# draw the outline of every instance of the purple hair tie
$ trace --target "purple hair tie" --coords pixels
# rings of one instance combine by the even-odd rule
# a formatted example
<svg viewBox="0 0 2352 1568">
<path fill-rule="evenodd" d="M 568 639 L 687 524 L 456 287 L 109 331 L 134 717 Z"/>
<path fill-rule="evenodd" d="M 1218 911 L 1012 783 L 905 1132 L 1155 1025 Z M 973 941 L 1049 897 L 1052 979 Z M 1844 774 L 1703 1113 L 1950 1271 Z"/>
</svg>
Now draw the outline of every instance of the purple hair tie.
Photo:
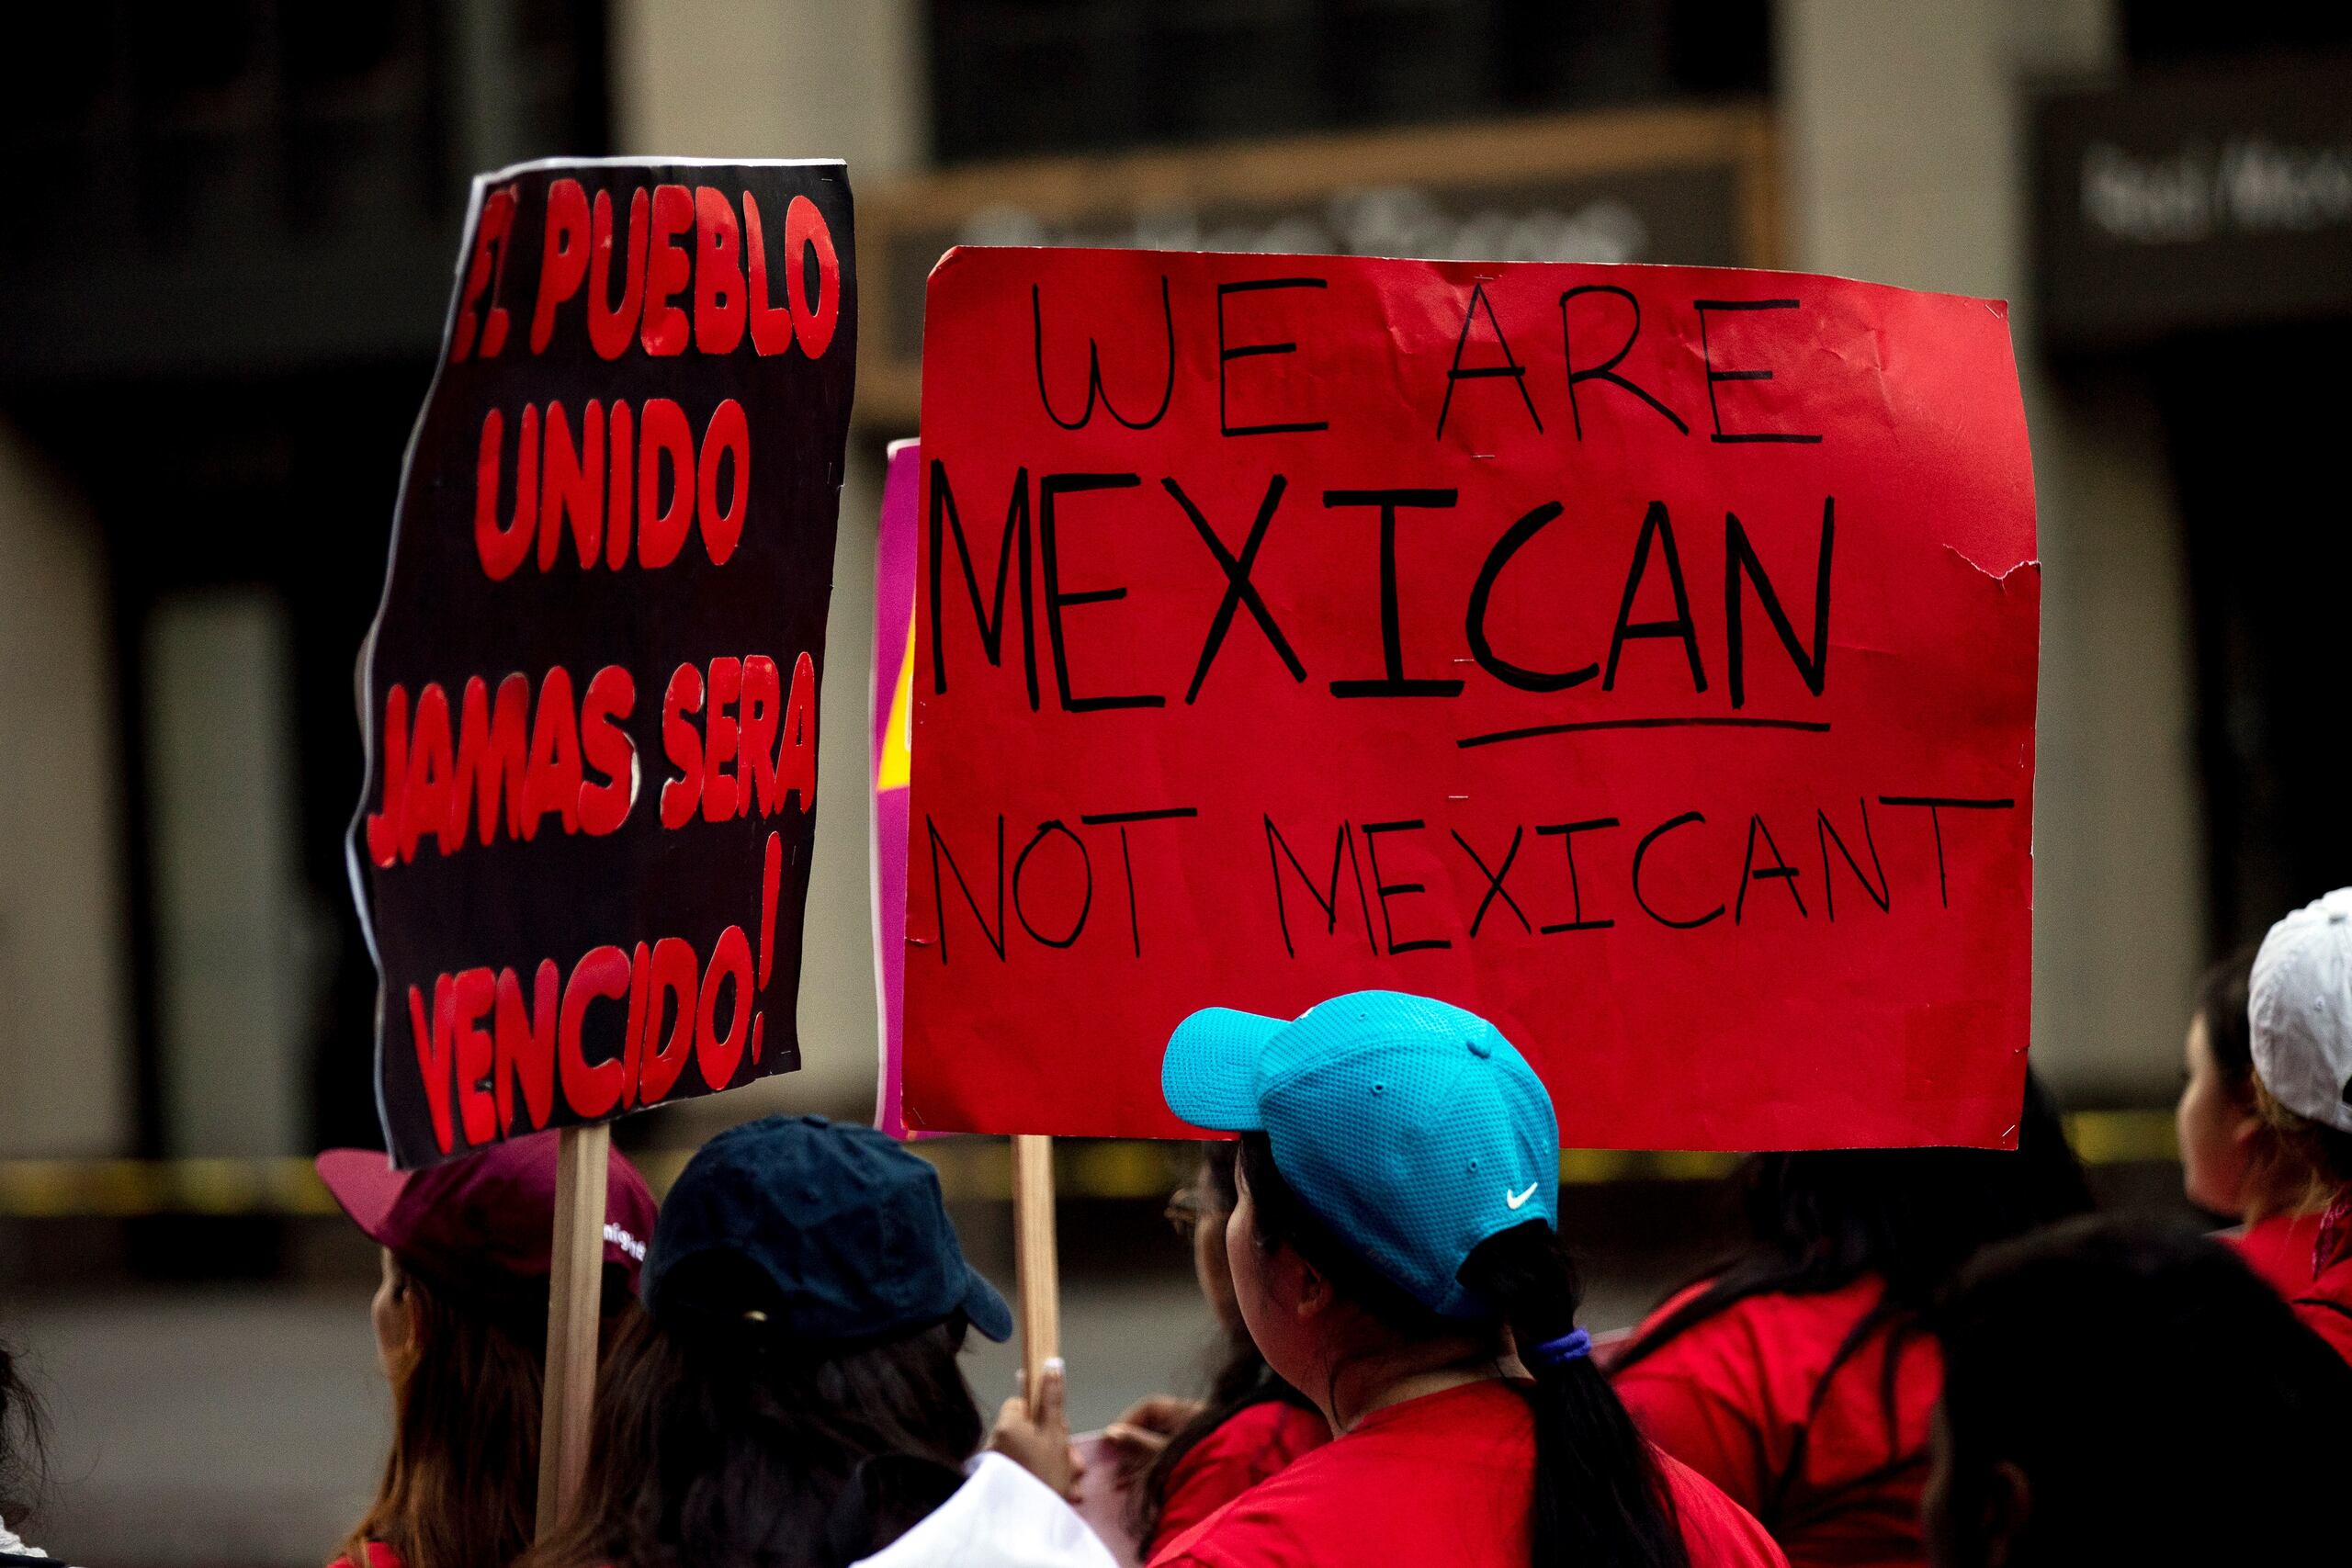
<svg viewBox="0 0 2352 1568">
<path fill-rule="evenodd" d="M 1521 1353 L 1521 1359 L 1532 1371 L 1554 1370 L 1589 1356 L 1591 1347 L 1590 1336 L 1582 1328 L 1576 1328 L 1566 1334 L 1537 1345 Z"/>
</svg>

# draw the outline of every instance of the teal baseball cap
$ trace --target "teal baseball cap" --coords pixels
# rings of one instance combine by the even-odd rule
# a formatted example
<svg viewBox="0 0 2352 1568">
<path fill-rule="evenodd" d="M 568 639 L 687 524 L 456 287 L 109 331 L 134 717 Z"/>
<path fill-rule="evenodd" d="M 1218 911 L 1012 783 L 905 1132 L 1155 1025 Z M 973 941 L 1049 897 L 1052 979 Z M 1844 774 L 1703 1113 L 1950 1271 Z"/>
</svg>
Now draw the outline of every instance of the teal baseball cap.
<svg viewBox="0 0 2352 1568">
<path fill-rule="evenodd" d="M 1265 1133 L 1276 1168 L 1317 1217 L 1346 1244 L 1421 1303 L 1447 1316 L 1479 1316 L 1485 1308 L 1457 1278 L 1471 1252 L 1493 1235 L 1536 1220 L 1556 1228 L 1559 1156 L 1557 1124 L 1549 1093 L 1522 1055 L 1486 1019 L 1447 1003 L 1398 992 L 1365 991 L 1333 998 L 1292 1021 L 1216 1008 L 1194 1012 L 1176 1027 L 1162 1060 L 1162 1095 L 1174 1114 L 1206 1130 Z"/>
</svg>

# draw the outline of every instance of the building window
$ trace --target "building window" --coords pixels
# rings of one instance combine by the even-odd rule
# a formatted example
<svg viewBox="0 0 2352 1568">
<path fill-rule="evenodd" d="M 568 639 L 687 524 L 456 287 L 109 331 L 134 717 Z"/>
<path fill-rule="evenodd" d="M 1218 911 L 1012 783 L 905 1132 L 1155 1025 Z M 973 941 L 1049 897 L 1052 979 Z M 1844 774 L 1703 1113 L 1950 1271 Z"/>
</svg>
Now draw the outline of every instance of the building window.
<svg viewBox="0 0 2352 1568">
<path fill-rule="evenodd" d="M 941 163 L 1422 123 L 1758 92 L 1769 86 L 1770 9 L 1765 0 L 1607 0 L 1571 6 L 1554 0 L 932 0 L 929 8 L 935 156 Z"/>
</svg>

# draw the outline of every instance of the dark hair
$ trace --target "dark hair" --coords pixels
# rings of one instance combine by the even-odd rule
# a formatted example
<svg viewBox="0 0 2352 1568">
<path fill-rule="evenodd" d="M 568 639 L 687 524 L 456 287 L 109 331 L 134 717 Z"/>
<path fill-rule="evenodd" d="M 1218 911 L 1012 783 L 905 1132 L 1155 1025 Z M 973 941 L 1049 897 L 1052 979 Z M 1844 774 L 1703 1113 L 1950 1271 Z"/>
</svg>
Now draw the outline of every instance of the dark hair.
<svg viewBox="0 0 2352 1568">
<path fill-rule="evenodd" d="M 2314 1125 L 2287 1112 L 2265 1093 L 2255 1070 L 2251 1048 L 2250 988 L 2257 945 L 2245 945 L 2211 966 L 2199 981 L 2195 1016 L 2203 1021 L 2209 1053 L 2228 1093 L 2262 1117 L 2267 1134 L 2249 1151 L 2249 1179 L 2267 1185 L 2301 1169 L 2310 1181 L 2319 1181 L 2335 1158 L 2344 1157 L 2346 1179 L 2352 1179 L 2352 1158 L 2342 1150 L 2331 1151 Z"/>
<path fill-rule="evenodd" d="M 2250 1086 L 2254 1103 L 2290 1161 L 2300 1161 L 2310 1169 L 2315 1188 L 2327 1191 L 2352 1182 L 2352 1134 L 2301 1114 L 2278 1102 L 2253 1069 L 2251 1054 L 2250 987 L 2253 962 L 2258 948 L 2248 947 L 2208 974 L 2200 992 L 2199 1009 L 2207 1022 L 2209 1043 L 2218 1066 L 2235 1082 Z M 2233 1009 L 2230 1023 L 2237 1034 L 2233 1043 L 2225 1045 L 2216 1013 L 2216 1006 Z M 2226 987 L 2227 969 L 2243 960 L 2244 973 L 2233 991 Z M 2235 1057 L 2225 1056 L 2224 1050 L 2234 1050 Z"/>
<path fill-rule="evenodd" d="M 1224 1337 L 1221 1361 L 1210 1380 L 1204 1409 L 1169 1438 L 1137 1484 L 1132 1523 L 1145 1556 L 1155 1542 L 1175 1472 L 1199 1443 L 1241 1411 L 1261 1404 L 1278 1402 L 1304 1410 L 1314 1410 L 1314 1404 L 1268 1366 L 1245 1325 L 1236 1324 Z M 1239 1147 L 1232 1140 L 1213 1140 L 1201 1145 L 1201 1185 L 1215 1207 L 1204 1203 L 1200 1224 L 1220 1224 L 1238 1202 L 1235 1171 Z"/>
<path fill-rule="evenodd" d="M 1741 1176 L 1749 1236 L 1747 1247 L 1701 1274 L 1706 1286 L 1620 1354 L 1611 1368 L 1621 1372 L 1692 1327 L 1758 1294 L 1824 1294 L 1873 1273 L 1886 1282 L 1883 1301 L 1849 1344 L 1848 1353 L 1883 1322 L 1911 1316 L 1928 1305 L 1962 1265 L 1984 1246 L 2089 1210 L 2093 1200 L 2053 1101 L 2037 1077 L 2028 1075 L 2015 1151 L 1944 1148 L 1804 1151 L 1757 1155 L 1745 1163 Z"/>
<path fill-rule="evenodd" d="M 626 1332 L 599 1382 L 588 1474 L 578 1511 L 524 1561 L 533 1568 L 840 1568 L 887 1545 L 952 1495 L 983 1435 L 982 1418 L 956 1360 L 967 1331 L 962 1315 L 881 1341 L 852 1346 L 795 1344 L 780 1327 L 785 1314 L 772 1285 L 730 1253 L 682 1259 L 663 1283 L 663 1318 L 643 1318 Z"/>
<path fill-rule="evenodd" d="M 2352 1183 L 2352 1133 L 2293 1111 L 2277 1099 L 2256 1078 L 2256 1103 L 2262 1116 L 2290 1155 L 2301 1160 L 2312 1171 L 2314 1185 L 2323 1195 Z"/>
<path fill-rule="evenodd" d="M 393 1375 L 394 1420 L 392 1444 L 376 1497 L 344 1545 L 344 1554 L 365 1568 L 368 1540 L 382 1542 L 409 1568 L 463 1568 L 510 1562 L 531 1542 L 537 1498 L 546 1328 L 545 1292 L 496 1301 L 434 1280 L 393 1258 L 392 1289 L 409 1308 L 411 1332 L 408 1347 Z"/>
<path fill-rule="evenodd" d="M 2196 1015 L 2204 1021 L 2209 1048 L 2219 1072 L 2232 1087 L 2250 1091 L 2254 1072 L 2251 1050 L 2250 981 L 2257 947 L 2247 944 L 2211 965 L 2201 977 L 2197 995 Z"/>
<path fill-rule="evenodd" d="M 2144 1220 L 2078 1220 L 1989 1249 L 1971 1265 L 1929 1320 L 1944 1353 L 1945 1502 L 1930 1517 L 1952 1562 L 1984 1562 L 1985 1508 L 1996 1465 L 2016 1465 L 2030 1492 L 2007 1561 L 2018 1565 L 2112 1562 L 2281 1562 L 2321 1559 L 2339 1550 L 2343 1526 L 2331 1505 L 2352 1465 L 2352 1371 L 2226 1248 L 2185 1228 Z"/>
<path fill-rule="evenodd" d="M 1534 1421 L 1535 1474 L 1530 1506 L 1531 1568 L 1590 1564 L 1619 1568 L 1688 1568 L 1690 1560 L 1662 1471 L 1609 1383 L 1587 1357 L 1560 1365 L 1534 1367 L 1532 1383 L 1511 1385 L 1526 1402 Z M 1513 1346 L 1532 1347 L 1570 1333 L 1581 1298 L 1581 1280 L 1550 1226 L 1537 1220 L 1492 1235 L 1472 1252 L 1458 1278 L 1495 1314 L 1478 1325 L 1443 1317 L 1413 1298 L 1334 1237 L 1281 1177 L 1263 1133 L 1242 1135 L 1239 1166 L 1250 1193 L 1259 1239 L 1267 1246 L 1288 1246 L 1330 1280 L 1337 1292 L 1407 1338 L 1440 1338 L 1483 1327 L 1499 1358 L 1507 1332 Z"/>
<path fill-rule="evenodd" d="M 8 1344 L 0 1341 L 0 1524 L 13 1530 L 34 1510 L 42 1486 L 45 1420 L 40 1401 L 20 1372 L 17 1353 Z"/>
</svg>

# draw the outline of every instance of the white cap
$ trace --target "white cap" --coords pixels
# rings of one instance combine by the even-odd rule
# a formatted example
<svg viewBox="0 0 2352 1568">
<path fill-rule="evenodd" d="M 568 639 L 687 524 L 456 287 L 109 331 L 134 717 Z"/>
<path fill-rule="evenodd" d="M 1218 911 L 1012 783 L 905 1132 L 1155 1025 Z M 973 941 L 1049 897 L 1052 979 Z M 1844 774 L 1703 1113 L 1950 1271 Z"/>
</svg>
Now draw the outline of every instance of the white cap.
<svg viewBox="0 0 2352 1568">
<path fill-rule="evenodd" d="M 2352 888 L 2340 888 L 2278 921 L 2263 940 L 2253 967 L 2250 989 L 2250 1017 L 2254 1068 L 2264 1088 L 2286 1109 L 2311 1121 L 2352 1134 Z"/>
</svg>

